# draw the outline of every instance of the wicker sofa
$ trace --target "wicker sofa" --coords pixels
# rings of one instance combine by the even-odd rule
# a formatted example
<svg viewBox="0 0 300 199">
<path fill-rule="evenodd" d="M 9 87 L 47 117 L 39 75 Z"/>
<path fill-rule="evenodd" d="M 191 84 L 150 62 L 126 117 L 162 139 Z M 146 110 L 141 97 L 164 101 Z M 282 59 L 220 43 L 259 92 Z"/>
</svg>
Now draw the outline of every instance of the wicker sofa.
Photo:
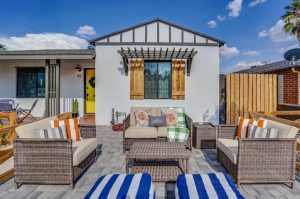
<svg viewBox="0 0 300 199">
<path fill-rule="evenodd" d="M 298 131 L 298 128 L 267 119 L 267 124 L 266 128 L 276 128 L 279 130 L 279 134 L 278 138 L 268 139 L 270 138 L 253 138 L 244 138 L 237 140 L 236 138 L 238 126 L 234 125 L 220 125 L 218 128 L 218 133 L 216 145 L 217 145 L 217 159 L 225 168 L 229 172 L 236 182 L 238 187 L 243 183 L 290 183 L 292 188 L 293 188 L 295 177 L 295 165 L 296 145 L 296 141 L 295 137 Z"/>
<path fill-rule="evenodd" d="M 35 138 L 34 132 L 38 129 L 50 128 L 50 120 L 56 119 L 58 117 L 54 116 L 28 124 L 23 125 L 16 128 L 16 131 L 18 138 L 14 140 L 13 146 L 14 150 L 15 182 L 17 188 L 22 184 L 26 183 L 33 184 L 68 184 L 73 188 L 74 181 L 95 161 L 97 144 L 96 137 L 96 127 L 80 127 L 80 132 L 83 139 L 76 142 L 60 139 L 47 139 Z"/>
<path fill-rule="evenodd" d="M 136 124 L 134 112 L 140 109 L 151 109 L 151 114 L 155 116 L 157 116 L 161 115 L 161 111 L 168 109 L 167 107 L 131 107 L 130 114 L 125 118 L 123 122 L 124 126 L 123 135 L 123 151 L 130 150 L 131 147 L 134 141 L 160 141 L 165 142 L 167 137 L 167 127 L 161 127 L 155 128 L 157 127 L 140 126 L 136 126 Z M 186 125 L 189 130 L 189 137 L 187 145 L 186 145 L 188 149 L 192 150 L 191 142 L 192 144 L 192 129 L 193 121 L 186 113 L 185 115 Z"/>
</svg>

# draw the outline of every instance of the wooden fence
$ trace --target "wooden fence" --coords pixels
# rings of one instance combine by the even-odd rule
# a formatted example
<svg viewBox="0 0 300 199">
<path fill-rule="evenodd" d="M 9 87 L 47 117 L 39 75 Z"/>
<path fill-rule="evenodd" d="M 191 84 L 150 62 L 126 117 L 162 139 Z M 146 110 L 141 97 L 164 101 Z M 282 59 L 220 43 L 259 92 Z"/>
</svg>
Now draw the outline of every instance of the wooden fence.
<svg viewBox="0 0 300 199">
<path fill-rule="evenodd" d="M 227 74 L 226 77 L 226 124 L 235 124 L 239 116 L 249 117 L 249 111 L 268 112 L 276 111 L 277 105 L 277 74 Z"/>
</svg>

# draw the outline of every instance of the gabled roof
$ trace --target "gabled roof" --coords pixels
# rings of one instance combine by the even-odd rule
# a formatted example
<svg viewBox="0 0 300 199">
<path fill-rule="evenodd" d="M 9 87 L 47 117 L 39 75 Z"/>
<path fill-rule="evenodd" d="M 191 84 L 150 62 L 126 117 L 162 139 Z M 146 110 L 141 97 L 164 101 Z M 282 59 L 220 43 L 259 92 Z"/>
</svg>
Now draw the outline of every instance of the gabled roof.
<svg viewBox="0 0 300 199">
<path fill-rule="evenodd" d="M 177 28 L 191 33 L 197 35 L 211 40 L 218 43 L 221 46 L 225 44 L 225 41 L 221 40 L 203 33 L 187 28 L 180 25 L 175 24 L 159 18 L 157 18 L 143 23 L 142 23 L 126 28 L 122 29 L 118 31 L 112 32 L 112 33 L 97 37 L 93 39 L 89 40 L 90 44 L 95 45 L 97 41 L 105 39 L 115 35 L 129 31 L 144 26 L 157 22 L 160 22 Z"/>
<path fill-rule="evenodd" d="M 266 73 L 276 71 L 293 67 L 298 67 L 300 64 L 300 60 L 296 61 L 294 65 L 290 62 L 292 61 L 282 60 L 284 61 L 280 61 L 263 65 L 259 66 L 253 66 L 248 69 L 243 70 L 235 72 L 238 73 Z"/>
</svg>

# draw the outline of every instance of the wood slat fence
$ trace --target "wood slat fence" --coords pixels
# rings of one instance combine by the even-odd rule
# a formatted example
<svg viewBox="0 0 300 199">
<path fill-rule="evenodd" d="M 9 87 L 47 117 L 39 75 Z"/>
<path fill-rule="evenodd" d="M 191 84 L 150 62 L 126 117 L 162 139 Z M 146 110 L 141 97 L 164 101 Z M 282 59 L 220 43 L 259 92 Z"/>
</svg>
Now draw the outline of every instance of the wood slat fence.
<svg viewBox="0 0 300 199">
<path fill-rule="evenodd" d="M 277 105 L 277 74 L 227 74 L 226 77 L 226 124 L 236 124 L 239 116 L 249 117 L 249 111 L 268 112 L 276 111 Z"/>
</svg>

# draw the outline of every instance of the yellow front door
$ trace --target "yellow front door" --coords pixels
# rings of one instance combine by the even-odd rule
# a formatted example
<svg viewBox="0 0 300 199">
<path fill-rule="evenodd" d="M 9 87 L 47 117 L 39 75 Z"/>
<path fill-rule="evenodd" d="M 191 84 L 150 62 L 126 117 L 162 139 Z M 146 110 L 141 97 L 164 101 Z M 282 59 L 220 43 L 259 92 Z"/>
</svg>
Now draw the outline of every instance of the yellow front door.
<svg viewBox="0 0 300 199">
<path fill-rule="evenodd" d="M 95 69 L 85 69 L 85 111 L 87 114 L 91 114 L 95 113 Z"/>
</svg>

